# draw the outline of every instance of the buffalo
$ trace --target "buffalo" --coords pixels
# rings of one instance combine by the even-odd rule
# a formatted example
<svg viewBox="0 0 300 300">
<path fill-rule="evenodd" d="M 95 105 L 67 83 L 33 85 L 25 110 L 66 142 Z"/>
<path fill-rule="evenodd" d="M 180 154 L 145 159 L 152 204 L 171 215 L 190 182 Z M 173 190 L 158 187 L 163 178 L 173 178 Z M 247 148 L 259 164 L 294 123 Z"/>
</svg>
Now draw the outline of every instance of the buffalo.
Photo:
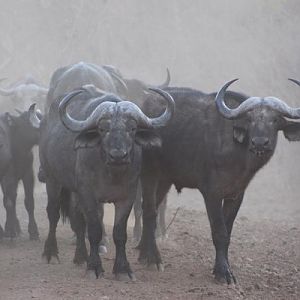
<svg viewBox="0 0 300 300">
<path fill-rule="evenodd" d="M 6 110 L 11 111 L 15 109 L 24 110 L 28 108 L 33 102 L 36 102 L 39 109 L 43 110 L 45 105 L 47 93 L 48 93 L 48 88 L 45 87 L 29 74 L 22 79 L 12 84 L 7 88 L 0 88 L 0 95 L 9 98 L 10 101 L 6 101 L 1 104 Z"/>
<path fill-rule="evenodd" d="M 54 257 L 58 258 L 58 251 L 56 237 L 56 229 L 61 209 L 64 216 L 69 216 L 72 227 L 75 231 L 77 240 L 74 262 L 78 264 L 87 261 L 87 271 L 94 273 L 98 277 L 104 273 L 98 250 L 102 235 L 102 226 L 99 217 L 99 205 L 108 202 L 115 203 L 115 217 L 113 233 L 113 237 L 116 248 L 116 256 L 113 272 L 120 279 L 125 276 L 134 279 L 133 273 L 126 257 L 125 246 L 127 238 L 126 227 L 129 214 L 136 196 L 142 159 L 142 148 L 148 148 L 160 146 L 160 140 L 156 133 L 156 129 L 167 125 L 174 113 L 175 104 L 172 98 L 168 93 L 158 89 L 153 89 L 167 101 L 167 107 L 161 115 L 155 118 L 149 118 L 132 102 L 124 101 L 116 95 L 97 90 L 91 93 L 91 89 L 81 88 L 56 99 L 51 106 L 49 112 L 41 122 L 40 149 L 40 159 L 45 178 L 48 197 L 47 213 L 49 220 L 49 234 L 45 243 L 43 256 L 49 261 Z M 90 254 L 88 257 L 85 242 L 86 225 L 90 247 Z M 71 192 L 76 202 L 70 210 Z"/>
<path fill-rule="evenodd" d="M 3 200 L 7 215 L 4 233 L 1 227 L 0 233 L 0 237 L 6 236 L 12 238 L 16 237 L 21 232 L 20 227 L 16 212 L 16 201 L 18 184 L 21 179 L 23 183 L 25 196 L 25 207 L 28 213 L 29 218 L 28 231 L 31 239 L 35 240 L 39 238 L 39 234 L 34 215 L 34 199 L 33 194 L 34 184 L 33 161 L 33 156 L 32 147 L 38 143 L 39 135 L 38 123 L 36 119 L 31 117 L 31 112 L 35 106 L 31 106 L 29 111 L 21 112 L 19 116 L 15 116 L 8 113 L 1 115 L 0 120 L 1 141 L 0 150 L 1 154 L 0 167 L 0 172 L 1 186 L 3 193 Z M 41 117 L 37 114 L 36 118 Z"/>
<path fill-rule="evenodd" d="M 300 119 L 300 109 L 292 108 L 282 101 L 273 97 L 249 97 L 239 93 L 225 91 L 235 80 L 224 85 L 218 93 L 206 94 L 196 90 L 185 88 L 169 88 L 165 89 L 174 99 L 176 106 L 176 112 L 169 126 L 157 130 L 162 140 L 162 147 L 158 149 L 144 149 L 143 154 L 143 165 L 141 177 L 143 192 L 143 229 L 142 238 L 139 245 L 140 251 L 139 260 L 149 264 L 156 264 L 159 268 L 162 264 L 162 260 L 156 244 L 155 237 L 157 207 L 168 192 L 173 183 L 179 193 L 182 188 L 194 188 L 199 190 L 203 196 L 211 228 L 212 238 L 216 253 L 215 263 L 213 272 L 218 281 L 225 281 L 229 284 L 236 281 L 229 264 L 228 251 L 233 224 L 243 199 L 244 193 L 249 183 L 256 173 L 260 169 L 269 161 L 273 154 L 276 146 L 278 131 L 283 131 L 285 137 L 290 141 L 300 141 L 300 123 L 288 119 Z M 152 96 L 145 104 L 143 111 L 149 115 L 154 116 L 162 111 L 163 106 L 154 101 Z"/>
<path fill-rule="evenodd" d="M 104 91 L 113 93 L 125 99 L 129 99 L 139 106 L 149 94 L 148 87 L 153 88 L 160 88 L 167 87 L 170 82 L 170 73 L 167 68 L 167 77 L 164 83 L 158 86 L 148 85 L 140 80 L 124 78 L 120 71 L 115 67 L 111 65 L 98 65 L 84 62 L 80 62 L 75 64 L 70 65 L 59 68 L 54 72 L 51 78 L 45 111 L 47 113 L 51 104 L 60 96 L 82 86 L 86 86 L 91 85 Z M 139 240 L 141 235 L 141 205 L 140 192 L 138 192 L 138 196 L 135 205 L 135 212 L 136 220 L 134 228 L 134 236 L 136 240 Z M 163 236 L 165 236 L 165 210 L 162 205 L 160 216 L 161 231 Z M 107 239 L 103 223 L 103 240 L 100 248 L 104 253 L 106 250 Z M 39 175 L 40 181 L 45 182 L 43 170 L 40 168 Z M 103 208 L 100 208 L 100 214 L 103 214 Z"/>
</svg>

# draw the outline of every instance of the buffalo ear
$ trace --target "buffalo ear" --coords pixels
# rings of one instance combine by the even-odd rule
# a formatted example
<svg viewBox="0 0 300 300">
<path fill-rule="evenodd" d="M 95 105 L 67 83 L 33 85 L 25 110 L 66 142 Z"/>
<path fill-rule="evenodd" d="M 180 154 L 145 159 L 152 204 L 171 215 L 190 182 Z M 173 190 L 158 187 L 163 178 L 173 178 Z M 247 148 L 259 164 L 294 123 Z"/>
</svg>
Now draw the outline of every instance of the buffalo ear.
<svg viewBox="0 0 300 300">
<path fill-rule="evenodd" d="M 242 144 L 243 143 L 246 136 L 247 131 L 246 130 L 245 128 L 239 127 L 233 127 L 233 136 L 234 140 L 235 140 L 240 143 Z"/>
<path fill-rule="evenodd" d="M 137 131 L 135 138 L 136 143 L 144 148 L 150 148 L 157 147 L 161 147 L 161 143 L 162 144 L 160 136 L 152 130 L 141 130 Z"/>
<path fill-rule="evenodd" d="M 297 122 L 287 121 L 286 124 L 283 129 L 282 128 L 285 138 L 288 139 L 290 141 L 300 141 L 300 123 Z"/>
<path fill-rule="evenodd" d="M 8 125 L 11 127 L 14 125 L 14 118 L 10 113 L 6 112 L 5 115 L 5 119 Z"/>
<path fill-rule="evenodd" d="M 91 148 L 96 147 L 99 143 L 100 145 L 101 140 L 100 136 L 97 131 L 83 131 L 78 134 L 75 139 L 73 148 L 76 150 L 82 148 Z"/>
</svg>

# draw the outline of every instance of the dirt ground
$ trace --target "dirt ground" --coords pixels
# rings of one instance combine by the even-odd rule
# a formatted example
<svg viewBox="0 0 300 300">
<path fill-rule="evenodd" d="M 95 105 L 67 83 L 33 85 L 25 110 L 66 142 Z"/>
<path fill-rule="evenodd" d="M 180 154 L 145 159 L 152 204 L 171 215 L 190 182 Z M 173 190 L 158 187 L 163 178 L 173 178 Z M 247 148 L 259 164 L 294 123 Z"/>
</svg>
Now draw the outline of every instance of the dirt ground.
<svg viewBox="0 0 300 300">
<path fill-rule="evenodd" d="M 20 195 L 18 203 L 18 213 L 23 231 L 22 235 L 15 240 L 4 239 L 0 244 L 0 299 L 100 299 L 104 300 L 115 299 L 300 299 L 300 227 L 297 217 L 300 213 L 295 209 L 287 212 L 282 209 L 280 199 L 274 199 L 273 204 L 269 206 L 269 212 L 262 208 L 262 203 L 254 199 L 247 199 L 235 224 L 230 251 L 232 269 L 239 282 L 235 285 L 219 284 L 214 281 L 212 274 L 214 254 L 207 217 L 198 192 L 186 190 L 179 197 L 173 191 L 170 196 L 167 223 L 172 219 L 177 207 L 180 207 L 177 216 L 169 228 L 168 239 L 159 243 L 166 270 L 160 273 L 155 270 L 150 270 L 137 262 L 138 255 L 132 240 L 132 217 L 130 220 L 128 244 L 127 248 L 129 260 L 137 278 L 137 282 L 129 283 L 115 281 L 112 272 L 114 253 L 114 246 L 111 238 L 108 253 L 102 256 L 105 273 L 104 278 L 96 280 L 85 277 L 85 266 L 78 267 L 72 264 L 75 246 L 71 243 L 72 233 L 68 224 L 59 223 L 57 236 L 60 254 L 60 264 L 47 264 L 41 259 L 41 255 L 48 228 L 48 222 L 45 211 L 46 203 L 46 193 L 41 187 L 36 194 L 36 215 L 42 241 L 29 241 L 27 231 L 27 216 Z M 113 207 L 108 205 L 106 212 L 106 223 L 111 224 Z M 2 208 L 0 222 L 4 224 L 4 213 Z M 281 219 L 275 211 L 280 207 Z M 108 224 L 109 234 L 113 228 Z M 251 205 L 247 204 L 248 200 L 254 201 Z M 267 213 L 268 217 L 261 213 Z"/>
</svg>

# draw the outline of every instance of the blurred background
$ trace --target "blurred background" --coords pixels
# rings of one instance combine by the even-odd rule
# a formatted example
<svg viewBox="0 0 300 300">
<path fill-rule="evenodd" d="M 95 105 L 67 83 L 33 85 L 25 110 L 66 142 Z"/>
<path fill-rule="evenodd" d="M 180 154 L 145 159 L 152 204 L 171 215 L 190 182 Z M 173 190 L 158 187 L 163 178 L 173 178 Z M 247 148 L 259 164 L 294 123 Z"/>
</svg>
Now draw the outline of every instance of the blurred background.
<svg viewBox="0 0 300 300">
<path fill-rule="evenodd" d="M 203 0 L 146 0 L 87 0 L 0 0 L 0 78 L 7 77 L 0 85 L 4 87 L 30 73 L 47 87 L 53 70 L 65 65 L 81 61 L 113 65 L 120 69 L 124 77 L 140 79 L 152 84 L 159 84 L 165 80 L 167 66 L 171 73 L 171 86 L 188 86 L 208 92 L 217 91 L 226 81 L 237 77 L 241 79 L 232 88 L 252 96 L 275 96 L 282 99 L 291 105 L 300 107 L 300 88 L 287 81 L 288 77 L 300 80 L 300 36 L 299 32 L 300 16 L 300 0 L 217 0 L 211 1 Z M 282 218 L 282 214 L 289 214 L 292 221 L 299 222 L 300 204 L 300 143 L 290 143 L 280 134 L 279 144 L 273 159 L 255 178 L 248 189 L 242 211 L 246 216 L 250 210 L 257 218 Z M 197 191 L 184 191 L 181 196 L 170 200 L 170 205 L 200 209 L 204 208 Z"/>
</svg>

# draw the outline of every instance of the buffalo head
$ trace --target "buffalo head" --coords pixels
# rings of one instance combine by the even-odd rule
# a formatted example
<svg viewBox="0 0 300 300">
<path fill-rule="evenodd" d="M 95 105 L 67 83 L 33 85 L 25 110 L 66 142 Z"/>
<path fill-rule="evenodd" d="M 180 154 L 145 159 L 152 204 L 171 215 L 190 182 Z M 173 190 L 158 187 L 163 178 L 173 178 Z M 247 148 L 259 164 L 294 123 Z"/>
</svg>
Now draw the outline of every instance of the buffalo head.
<svg viewBox="0 0 300 300">
<path fill-rule="evenodd" d="M 101 144 L 101 150 L 106 163 L 111 166 L 122 165 L 129 164 L 132 160 L 133 147 L 135 143 L 143 147 L 156 146 L 160 146 L 161 142 L 154 129 L 165 126 L 173 116 L 175 108 L 175 104 L 173 98 L 166 92 L 159 89 L 151 89 L 155 92 L 161 95 L 167 102 L 167 106 L 165 112 L 160 116 L 156 118 L 149 118 L 142 112 L 138 106 L 129 101 L 123 101 L 115 95 L 111 94 L 103 93 L 103 96 L 99 97 L 100 103 L 91 113 L 86 120 L 81 121 L 73 119 L 67 112 L 67 108 L 68 104 L 73 97 L 85 91 L 82 89 L 70 93 L 61 100 L 59 107 L 59 112 L 61 120 L 67 129 L 79 133 L 75 141 L 75 149 L 86 147 L 94 147 Z"/>
<path fill-rule="evenodd" d="M 251 97 L 244 101 L 236 108 L 232 109 L 227 106 L 224 101 L 224 98 L 226 90 L 236 79 L 227 83 L 221 88 L 216 97 L 216 105 L 220 114 L 227 119 L 234 120 L 233 131 L 233 137 L 236 142 L 247 145 L 249 150 L 259 157 L 262 157 L 266 154 L 273 153 L 277 142 L 277 131 L 282 130 L 286 138 L 290 141 L 296 141 L 300 140 L 300 123 L 287 120 L 290 119 L 300 119 L 300 108 L 291 108 L 283 101 L 274 97 L 267 97 L 263 98 L 257 97 Z"/>
<path fill-rule="evenodd" d="M 46 98 L 48 91 L 48 89 L 40 85 L 32 78 L 28 78 L 21 82 L 17 83 L 17 84 L 10 88 L 4 89 L 6 88 L 0 88 L 0 95 L 9 97 L 11 102 L 12 106 L 17 107 L 22 109 L 28 105 L 33 102 L 38 102 L 41 109 L 43 108 Z"/>
</svg>

